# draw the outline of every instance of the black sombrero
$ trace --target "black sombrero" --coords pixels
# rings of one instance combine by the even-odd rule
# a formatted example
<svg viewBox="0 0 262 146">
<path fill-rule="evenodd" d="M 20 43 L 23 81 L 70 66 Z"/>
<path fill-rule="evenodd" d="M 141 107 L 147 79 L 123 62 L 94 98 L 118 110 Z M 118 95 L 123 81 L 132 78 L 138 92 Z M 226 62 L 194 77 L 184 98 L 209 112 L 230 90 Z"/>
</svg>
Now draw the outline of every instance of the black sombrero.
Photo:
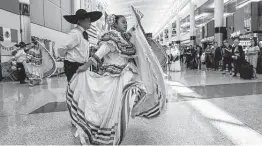
<svg viewBox="0 0 262 146">
<path fill-rule="evenodd" d="M 91 12 L 87 12 L 87 11 L 83 9 L 78 9 L 80 10 L 77 10 L 75 15 L 66 15 L 62 17 L 66 18 L 64 19 L 70 23 L 74 24 L 78 24 L 76 23 L 80 20 L 86 19 L 84 18 L 90 18 L 91 20 L 91 22 L 95 22 L 96 21 L 102 17 L 102 12 L 96 11 Z"/>
<path fill-rule="evenodd" d="M 17 47 L 22 48 L 27 46 L 28 44 L 23 43 L 25 42 L 20 42 L 20 43 L 15 45 L 15 47 Z"/>
</svg>

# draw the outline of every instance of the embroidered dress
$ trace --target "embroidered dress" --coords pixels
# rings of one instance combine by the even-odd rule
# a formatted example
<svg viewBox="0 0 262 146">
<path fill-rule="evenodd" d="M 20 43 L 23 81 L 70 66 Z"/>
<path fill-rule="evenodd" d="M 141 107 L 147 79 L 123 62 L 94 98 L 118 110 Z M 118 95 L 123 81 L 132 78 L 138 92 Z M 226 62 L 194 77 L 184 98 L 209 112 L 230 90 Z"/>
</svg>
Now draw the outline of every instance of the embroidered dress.
<svg viewBox="0 0 262 146">
<path fill-rule="evenodd" d="M 180 58 L 180 52 L 177 47 L 172 53 L 173 59 L 171 62 L 170 70 L 173 72 L 180 72 L 181 71 Z"/>
<path fill-rule="evenodd" d="M 124 138 L 130 116 L 134 117 L 137 116 L 148 118 L 157 117 L 162 111 L 166 104 L 166 91 L 160 64 L 159 64 L 144 36 L 139 26 L 129 33 L 123 34 L 116 31 L 109 31 L 103 35 L 100 42 L 98 42 L 99 48 L 97 52 L 90 58 L 94 64 L 96 72 L 86 71 L 75 75 L 70 82 L 68 86 L 66 95 L 69 112 L 72 119 L 76 124 L 77 130 L 76 135 L 80 135 L 80 139 L 91 142 L 89 144 L 110 145 L 117 145 L 121 143 Z"/>
<path fill-rule="evenodd" d="M 24 63 L 25 68 L 27 77 L 29 78 L 29 85 L 33 86 L 34 85 L 38 85 L 42 84 L 43 80 L 41 79 L 51 76 L 56 70 L 56 64 L 54 59 L 49 52 L 44 46 L 44 45 L 37 41 L 37 44 L 33 46 L 32 47 L 28 52 L 27 55 L 27 61 L 25 62 Z"/>
</svg>

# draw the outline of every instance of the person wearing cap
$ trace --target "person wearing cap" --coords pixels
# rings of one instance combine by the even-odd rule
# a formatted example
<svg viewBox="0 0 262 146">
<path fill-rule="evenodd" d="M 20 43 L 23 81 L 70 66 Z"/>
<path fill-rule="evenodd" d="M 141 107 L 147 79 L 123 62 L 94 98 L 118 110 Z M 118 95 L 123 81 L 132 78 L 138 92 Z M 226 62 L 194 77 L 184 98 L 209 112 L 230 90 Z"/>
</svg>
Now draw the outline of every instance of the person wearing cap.
<svg viewBox="0 0 262 146">
<path fill-rule="evenodd" d="M 83 9 L 78 9 L 75 15 L 65 15 L 64 17 L 66 21 L 72 24 L 76 24 L 76 27 L 69 31 L 67 40 L 66 40 L 64 45 L 60 48 L 58 50 L 60 56 L 65 57 L 64 64 L 64 68 L 68 83 L 70 81 L 73 76 L 76 72 L 78 68 L 88 61 L 89 57 L 89 52 L 90 54 L 89 47 L 88 35 L 86 31 L 86 30 L 90 29 L 91 25 L 91 23 L 96 21 L 100 19 L 102 15 L 102 13 L 98 11 L 88 12 L 87 11 Z"/>
</svg>

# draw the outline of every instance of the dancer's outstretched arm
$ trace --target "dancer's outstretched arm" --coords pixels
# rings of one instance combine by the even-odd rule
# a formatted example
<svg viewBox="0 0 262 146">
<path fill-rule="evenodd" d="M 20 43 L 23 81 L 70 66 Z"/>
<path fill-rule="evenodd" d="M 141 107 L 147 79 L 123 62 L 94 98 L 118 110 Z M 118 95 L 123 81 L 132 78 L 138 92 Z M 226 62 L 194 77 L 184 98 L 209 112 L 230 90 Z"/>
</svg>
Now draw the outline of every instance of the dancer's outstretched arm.
<svg viewBox="0 0 262 146">
<path fill-rule="evenodd" d="M 102 58 L 110 52 L 113 51 L 113 47 L 109 47 L 108 45 L 104 44 L 103 44 L 93 56 L 89 58 L 87 62 L 83 65 L 78 68 L 77 73 L 86 71 L 91 65 L 98 66 L 98 64 L 100 64 Z"/>
</svg>

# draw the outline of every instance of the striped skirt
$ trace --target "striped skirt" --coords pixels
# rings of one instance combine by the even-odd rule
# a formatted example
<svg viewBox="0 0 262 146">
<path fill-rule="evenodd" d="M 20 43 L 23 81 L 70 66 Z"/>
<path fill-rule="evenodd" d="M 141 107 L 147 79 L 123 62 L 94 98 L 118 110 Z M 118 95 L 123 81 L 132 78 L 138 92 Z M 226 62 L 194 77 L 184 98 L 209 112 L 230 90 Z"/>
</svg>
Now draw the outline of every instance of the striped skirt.
<svg viewBox="0 0 262 146">
<path fill-rule="evenodd" d="M 87 71 L 74 76 L 68 86 L 66 96 L 68 109 L 72 119 L 76 124 L 79 131 L 84 134 L 84 139 L 93 145 L 119 145 L 124 138 L 130 116 L 133 117 L 137 116 L 149 118 L 155 117 L 159 115 L 163 101 L 160 95 L 157 101 L 151 101 L 142 84 L 135 79 L 136 78 L 134 73 L 130 71 L 126 71 L 118 76 L 101 76 L 89 71 Z M 148 102 L 150 104 L 150 108 L 144 108 L 145 106 Z"/>
</svg>

